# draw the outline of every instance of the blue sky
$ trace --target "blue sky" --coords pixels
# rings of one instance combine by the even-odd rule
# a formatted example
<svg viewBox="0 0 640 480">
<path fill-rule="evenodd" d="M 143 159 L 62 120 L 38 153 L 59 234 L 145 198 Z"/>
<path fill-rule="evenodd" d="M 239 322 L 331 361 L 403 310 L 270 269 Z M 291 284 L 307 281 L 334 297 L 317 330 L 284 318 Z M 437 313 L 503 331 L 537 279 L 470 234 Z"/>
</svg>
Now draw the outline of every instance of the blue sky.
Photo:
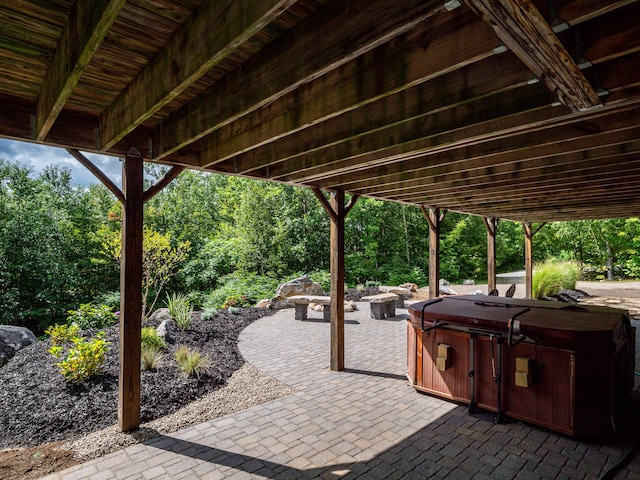
<svg viewBox="0 0 640 480">
<path fill-rule="evenodd" d="M 65 150 L 61 148 L 48 147 L 38 144 L 0 139 L 0 159 L 21 164 L 31 168 L 33 173 L 37 175 L 47 166 L 51 165 L 68 168 L 71 172 L 74 184 L 83 186 L 93 183 L 99 183 L 99 180 L 77 161 Z M 121 163 L 118 158 L 86 153 L 84 154 L 97 166 L 117 185 L 121 186 Z"/>
</svg>

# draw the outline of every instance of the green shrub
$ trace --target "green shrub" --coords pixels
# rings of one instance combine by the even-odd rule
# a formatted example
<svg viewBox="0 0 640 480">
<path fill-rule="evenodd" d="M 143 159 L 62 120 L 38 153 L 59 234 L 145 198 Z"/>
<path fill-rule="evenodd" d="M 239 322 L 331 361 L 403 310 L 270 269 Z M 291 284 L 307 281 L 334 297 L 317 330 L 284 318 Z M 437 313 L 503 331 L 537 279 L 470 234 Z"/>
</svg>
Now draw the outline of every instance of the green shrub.
<svg viewBox="0 0 640 480">
<path fill-rule="evenodd" d="M 164 359 L 164 355 L 160 348 L 143 343 L 141 351 L 141 366 L 142 370 L 147 371 L 154 371 L 158 369 L 162 363 Z"/>
<path fill-rule="evenodd" d="M 207 307 L 202 312 L 201 316 L 202 320 L 210 320 L 214 317 L 218 315 L 218 313 L 217 309 L 213 308 Z"/>
<path fill-rule="evenodd" d="M 166 343 L 158 334 L 156 328 L 151 326 L 149 327 L 143 327 L 141 331 L 141 340 L 142 348 L 153 349 L 161 350 L 166 347 Z"/>
<path fill-rule="evenodd" d="M 245 295 L 231 295 L 225 299 L 225 302 L 223 303 L 222 308 L 238 307 L 243 306 L 243 307 L 252 306 Z"/>
<path fill-rule="evenodd" d="M 324 292 L 330 291 L 330 277 L 331 279 L 330 271 L 326 270 L 315 270 L 307 274 L 307 275 L 311 280 L 321 285 Z"/>
<path fill-rule="evenodd" d="M 205 307 L 216 308 L 221 308 L 229 297 L 240 296 L 245 296 L 247 306 L 253 305 L 262 299 L 273 297 L 279 283 L 276 279 L 251 273 L 245 273 L 237 271 L 220 279 L 221 286 L 210 293 L 204 305 Z"/>
<path fill-rule="evenodd" d="M 50 336 L 53 345 L 58 346 L 65 343 L 71 343 L 73 338 L 77 337 L 80 328 L 76 325 L 61 324 L 63 325 L 53 325 L 48 328 L 44 333 Z"/>
<path fill-rule="evenodd" d="M 107 292 L 100 295 L 95 298 L 95 303 L 103 305 L 106 305 L 110 307 L 114 310 L 120 310 L 120 291 L 113 291 L 111 292 Z"/>
<path fill-rule="evenodd" d="M 64 347 L 60 345 L 55 344 L 49 349 L 49 353 L 53 355 L 59 362 L 55 364 L 67 381 L 74 382 L 82 382 L 99 373 L 105 361 L 105 357 L 109 347 L 109 343 L 103 338 L 106 332 L 102 331 L 97 333 L 95 337 L 91 338 L 84 338 L 77 335 L 72 336 L 70 342 L 71 344 Z"/>
<path fill-rule="evenodd" d="M 193 350 L 186 346 L 181 346 L 175 352 L 174 356 L 178 364 L 184 375 L 188 377 L 193 376 L 198 377 L 207 370 L 211 364 L 211 360 L 200 352 Z"/>
<path fill-rule="evenodd" d="M 69 324 L 77 325 L 80 329 L 84 330 L 96 328 L 105 328 L 114 325 L 118 320 L 118 316 L 113 312 L 111 307 L 106 305 L 96 305 L 92 303 L 88 303 L 86 304 L 81 304 L 77 310 L 69 310 L 67 320 Z"/>
<path fill-rule="evenodd" d="M 561 289 L 574 289 L 580 273 L 580 268 L 576 262 L 548 262 L 538 264 L 534 267 L 532 283 L 532 298 L 541 298 L 545 296 L 556 295 Z"/>
<path fill-rule="evenodd" d="M 236 315 L 240 313 L 240 309 L 237 307 L 232 306 L 228 308 L 228 312 L 231 314 Z"/>
<path fill-rule="evenodd" d="M 167 298 L 167 307 L 171 316 L 176 322 L 178 326 L 181 330 L 186 330 L 190 327 L 191 321 L 191 309 L 187 295 L 181 294 L 173 294 Z"/>
</svg>

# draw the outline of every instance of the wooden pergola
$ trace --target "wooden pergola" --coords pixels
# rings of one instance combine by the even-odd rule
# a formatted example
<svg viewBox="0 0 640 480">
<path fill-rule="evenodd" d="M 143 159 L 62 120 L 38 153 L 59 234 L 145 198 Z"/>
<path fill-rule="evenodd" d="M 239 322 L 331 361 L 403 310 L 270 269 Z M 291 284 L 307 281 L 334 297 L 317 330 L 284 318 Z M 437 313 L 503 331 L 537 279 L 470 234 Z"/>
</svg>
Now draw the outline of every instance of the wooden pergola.
<svg viewBox="0 0 640 480">
<path fill-rule="evenodd" d="M 66 148 L 102 179 L 124 205 L 119 423 L 123 431 L 139 426 L 142 204 L 185 168 L 189 168 L 312 187 L 331 218 L 332 311 L 331 368 L 343 370 L 344 216 L 359 196 L 419 205 L 430 224 L 432 258 L 438 257 L 437 233 L 445 210 L 482 216 L 486 220 L 490 258 L 498 218 L 523 222 L 528 242 L 543 221 L 640 216 L 640 3 L 632 0 L 257 0 L 4 0 L 0 6 L 0 136 Z M 123 190 L 110 183 L 79 151 L 105 153 L 123 158 Z M 144 193 L 141 170 L 145 160 L 174 167 L 163 181 Z M 429 275 L 437 296 L 436 261 Z"/>
</svg>

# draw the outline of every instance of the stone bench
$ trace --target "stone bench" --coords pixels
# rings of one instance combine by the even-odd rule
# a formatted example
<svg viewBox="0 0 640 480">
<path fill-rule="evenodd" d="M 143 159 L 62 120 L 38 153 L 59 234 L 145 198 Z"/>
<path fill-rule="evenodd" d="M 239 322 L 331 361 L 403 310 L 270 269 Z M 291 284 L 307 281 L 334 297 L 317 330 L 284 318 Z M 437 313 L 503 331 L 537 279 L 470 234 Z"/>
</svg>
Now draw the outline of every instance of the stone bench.
<svg viewBox="0 0 640 480">
<path fill-rule="evenodd" d="M 312 303 L 319 305 L 323 305 L 323 319 L 326 321 L 330 321 L 330 296 L 304 295 L 295 295 L 287 298 L 287 302 L 295 305 L 295 320 L 306 320 L 307 318 L 308 305 Z"/>
<path fill-rule="evenodd" d="M 396 295 L 399 297 L 396 301 L 395 306 L 399 308 L 405 308 L 405 299 L 410 297 L 411 293 L 409 289 L 401 287 L 393 286 L 378 286 L 379 290 L 385 293 L 391 293 Z"/>
<path fill-rule="evenodd" d="M 369 302 L 370 305 L 371 317 L 375 319 L 381 319 L 393 317 L 395 316 L 395 304 L 398 299 L 398 295 L 391 293 L 380 293 L 382 294 L 373 295 L 362 298 L 362 301 Z"/>
</svg>

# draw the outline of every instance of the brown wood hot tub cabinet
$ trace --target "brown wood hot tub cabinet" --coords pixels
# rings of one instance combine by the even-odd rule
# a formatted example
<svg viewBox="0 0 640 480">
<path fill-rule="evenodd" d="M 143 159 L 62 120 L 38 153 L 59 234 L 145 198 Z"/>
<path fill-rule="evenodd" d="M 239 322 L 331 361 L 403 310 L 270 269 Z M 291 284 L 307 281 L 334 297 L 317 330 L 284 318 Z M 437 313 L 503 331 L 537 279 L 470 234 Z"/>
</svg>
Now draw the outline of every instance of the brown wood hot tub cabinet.
<svg viewBox="0 0 640 480">
<path fill-rule="evenodd" d="M 416 390 L 469 404 L 471 412 L 478 407 L 497 413 L 496 422 L 505 415 L 574 436 L 599 436 L 614 432 L 633 385 L 635 336 L 626 311 L 604 307 L 580 306 L 560 303 L 473 295 L 445 297 L 409 305 L 408 336 L 408 377 Z"/>
</svg>

